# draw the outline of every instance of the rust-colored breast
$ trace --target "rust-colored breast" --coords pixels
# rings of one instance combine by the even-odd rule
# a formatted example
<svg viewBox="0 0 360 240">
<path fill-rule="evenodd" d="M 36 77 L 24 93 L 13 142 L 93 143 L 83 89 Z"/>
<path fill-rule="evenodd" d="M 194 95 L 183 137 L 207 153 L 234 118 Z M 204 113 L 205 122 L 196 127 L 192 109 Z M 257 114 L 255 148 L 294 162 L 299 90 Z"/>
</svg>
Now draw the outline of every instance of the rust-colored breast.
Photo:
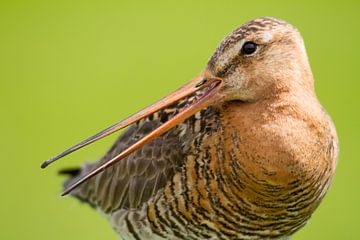
<svg viewBox="0 0 360 240">
<path fill-rule="evenodd" d="M 337 138 L 331 121 L 322 110 L 313 114 L 309 112 L 303 112 L 292 104 L 263 103 L 249 104 L 234 102 L 221 107 L 218 114 L 207 120 L 212 130 L 196 137 L 182 169 L 167 185 L 164 191 L 148 205 L 151 226 L 160 232 L 164 229 L 170 228 L 178 233 L 181 240 L 185 231 L 188 240 L 192 234 L 194 239 L 217 237 L 221 236 L 226 239 L 267 238 L 276 238 L 289 236 L 304 225 L 320 202 L 327 190 L 335 169 L 335 160 L 337 156 Z"/>
</svg>

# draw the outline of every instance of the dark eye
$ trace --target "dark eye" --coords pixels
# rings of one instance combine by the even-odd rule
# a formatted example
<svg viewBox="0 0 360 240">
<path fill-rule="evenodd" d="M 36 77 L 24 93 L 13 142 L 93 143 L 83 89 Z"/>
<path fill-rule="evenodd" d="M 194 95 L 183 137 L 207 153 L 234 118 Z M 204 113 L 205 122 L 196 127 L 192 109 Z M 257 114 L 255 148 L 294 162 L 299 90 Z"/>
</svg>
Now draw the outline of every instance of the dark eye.
<svg viewBox="0 0 360 240">
<path fill-rule="evenodd" d="M 243 46 L 242 47 L 242 53 L 245 55 L 249 55 L 255 52 L 257 48 L 257 45 L 253 42 L 245 42 Z"/>
</svg>

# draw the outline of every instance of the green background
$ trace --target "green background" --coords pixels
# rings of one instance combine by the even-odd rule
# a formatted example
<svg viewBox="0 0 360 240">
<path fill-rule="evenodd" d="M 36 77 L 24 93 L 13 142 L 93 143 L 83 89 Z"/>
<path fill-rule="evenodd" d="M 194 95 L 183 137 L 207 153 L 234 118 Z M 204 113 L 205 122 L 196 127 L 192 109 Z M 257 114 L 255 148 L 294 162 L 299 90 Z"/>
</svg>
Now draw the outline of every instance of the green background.
<svg viewBox="0 0 360 240">
<path fill-rule="evenodd" d="M 149 1 L 140 3 L 121 1 L 0 1 L 0 144 L 1 152 L 0 239 L 118 239 L 106 220 L 88 207 L 70 198 L 63 198 L 59 196 L 63 179 L 55 173 L 62 167 L 78 165 L 85 160 L 93 160 L 101 156 L 114 140 L 114 136 L 70 156 L 45 171 L 39 168 L 41 162 L 71 145 L 156 100 L 181 85 L 202 70 L 217 45 L 224 36 L 242 23 L 259 16 L 272 16 L 285 19 L 299 28 L 304 37 L 315 78 L 318 97 L 331 115 L 337 127 L 340 140 L 340 160 L 334 182 L 328 194 L 306 227 L 297 233 L 293 239 L 359 239 L 360 216 L 359 157 L 359 76 L 360 12 L 359 1 L 320 2 L 304 1 L 293 3 L 286 1 Z"/>
</svg>

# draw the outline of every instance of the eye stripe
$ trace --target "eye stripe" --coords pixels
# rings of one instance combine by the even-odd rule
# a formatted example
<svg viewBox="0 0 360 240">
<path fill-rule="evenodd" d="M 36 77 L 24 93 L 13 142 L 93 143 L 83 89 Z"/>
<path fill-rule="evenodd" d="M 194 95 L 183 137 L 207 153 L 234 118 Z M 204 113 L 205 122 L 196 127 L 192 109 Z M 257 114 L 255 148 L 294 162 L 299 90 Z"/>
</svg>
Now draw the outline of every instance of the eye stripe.
<svg viewBox="0 0 360 240">
<path fill-rule="evenodd" d="M 233 45 L 223 52 L 217 58 L 216 63 L 216 67 L 218 71 L 226 67 L 231 63 L 232 63 L 235 58 L 237 58 L 245 41 L 246 40 L 242 40 L 237 43 Z"/>
</svg>

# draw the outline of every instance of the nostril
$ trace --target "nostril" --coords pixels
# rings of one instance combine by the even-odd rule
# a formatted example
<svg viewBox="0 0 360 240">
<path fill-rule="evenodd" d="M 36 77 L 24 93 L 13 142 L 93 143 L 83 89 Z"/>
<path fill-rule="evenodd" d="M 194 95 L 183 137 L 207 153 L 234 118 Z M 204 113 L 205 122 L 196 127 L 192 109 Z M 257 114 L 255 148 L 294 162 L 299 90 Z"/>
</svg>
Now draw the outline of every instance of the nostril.
<svg viewBox="0 0 360 240">
<path fill-rule="evenodd" d="M 205 84 L 208 80 L 206 79 L 207 78 L 203 79 L 199 82 L 197 83 L 195 87 L 199 87 Z"/>
</svg>

